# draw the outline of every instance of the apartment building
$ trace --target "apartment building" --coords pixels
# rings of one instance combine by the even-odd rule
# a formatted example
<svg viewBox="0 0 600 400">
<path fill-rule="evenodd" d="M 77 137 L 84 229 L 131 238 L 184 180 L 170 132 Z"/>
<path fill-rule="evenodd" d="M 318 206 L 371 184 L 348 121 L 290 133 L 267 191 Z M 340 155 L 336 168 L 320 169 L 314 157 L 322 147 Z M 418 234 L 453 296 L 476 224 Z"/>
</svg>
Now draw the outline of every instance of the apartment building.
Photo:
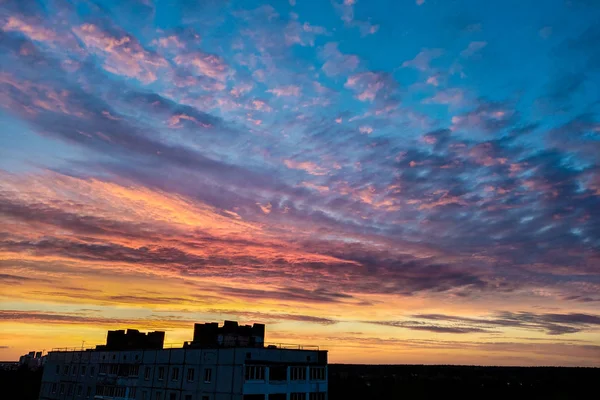
<svg viewBox="0 0 600 400">
<path fill-rule="evenodd" d="M 222 328 L 215 323 L 195 325 L 194 340 L 178 348 L 163 348 L 164 332 L 141 333 L 135 330 L 109 332 L 106 345 L 98 346 L 94 349 L 82 350 L 57 349 L 49 353 L 44 370 L 39 400 L 123 400 L 127 399 L 154 400 L 327 400 L 327 351 L 300 346 L 264 345 L 264 325 L 240 326 L 236 322 L 226 321 Z"/>
</svg>

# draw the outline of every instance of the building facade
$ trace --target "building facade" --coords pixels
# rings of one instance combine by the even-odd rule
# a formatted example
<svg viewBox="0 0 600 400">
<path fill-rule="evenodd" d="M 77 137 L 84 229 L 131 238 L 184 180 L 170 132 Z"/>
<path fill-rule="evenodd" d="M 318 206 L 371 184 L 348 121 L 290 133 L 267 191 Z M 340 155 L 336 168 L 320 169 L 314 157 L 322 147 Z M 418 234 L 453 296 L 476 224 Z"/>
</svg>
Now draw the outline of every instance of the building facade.
<svg viewBox="0 0 600 400">
<path fill-rule="evenodd" d="M 40 400 L 84 400 L 93 399 L 119 400 L 123 399 L 156 400 L 327 400 L 327 352 L 322 350 L 310 350 L 277 346 L 265 346 L 260 339 L 243 337 L 239 332 L 250 331 L 245 327 L 235 330 L 236 323 L 228 322 L 223 332 L 207 335 L 204 325 L 197 324 L 194 332 L 203 331 L 203 335 L 194 335 L 194 341 L 186 343 L 182 348 L 162 348 L 162 341 L 160 348 L 125 348 L 122 331 L 117 331 L 119 349 L 113 349 L 110 342 L 93 350 L 53 351 L 48 354 L 42 380 Z M 132 346 L 139 347 L 144 341 L 137 338 Z M 214 333 L 214 325 L 207 330 Z M 152 346 L 156 347 L 156 342 L 151 340 Z M 264 340 L 264 324 L 262 334 Z M 136 331 L 135 335 L 143 335 Z"/>
</svg>

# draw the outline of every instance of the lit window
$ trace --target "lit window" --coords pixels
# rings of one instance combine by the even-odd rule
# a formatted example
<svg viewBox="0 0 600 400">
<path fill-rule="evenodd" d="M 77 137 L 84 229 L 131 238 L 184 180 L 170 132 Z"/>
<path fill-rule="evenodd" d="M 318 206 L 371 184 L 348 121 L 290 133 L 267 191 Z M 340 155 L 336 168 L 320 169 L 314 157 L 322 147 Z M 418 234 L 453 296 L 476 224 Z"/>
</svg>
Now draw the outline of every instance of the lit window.
<svg viewBox="0 0 600 400">
<path fill-rule="evenodd" d="M 211 382 L 212 374 L 212 369 L 210 368 L 205 368 L 204 373 L 204 381 L 205 383 L 209 383 Z"/>
<path fill-rule="evenodd" d="M 187 381 L 191 382 L 194 381 L 195 368 L 188 368 L 187 377 Z"/>
</svg>

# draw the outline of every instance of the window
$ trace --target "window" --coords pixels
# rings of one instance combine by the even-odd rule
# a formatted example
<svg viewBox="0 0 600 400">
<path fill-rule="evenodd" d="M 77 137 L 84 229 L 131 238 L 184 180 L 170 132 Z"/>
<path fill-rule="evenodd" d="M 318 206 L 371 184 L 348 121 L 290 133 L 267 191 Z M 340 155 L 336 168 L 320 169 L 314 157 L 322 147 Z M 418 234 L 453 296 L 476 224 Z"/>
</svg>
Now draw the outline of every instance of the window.
<svg viewBox="0 0 600 400">
<path fill-rule="evenodd" d="M 309 400 L 325 400 L 325 393 L 310 393 L 309 396 Z"/>
<path fill-rule="evenodd" d="M 139 365 L 131 365 L 129 369 L 129 376 L 138 376 L 139 374 Z"/>
<path fill-rule="evenodd" d="M 209 400 L 209 396 L 202 396 L 202 400 Z"/>
<path fill-rule="evenodd" d="M 114 360 L 116 359 L 116 355 L 114 353 L 112 356 L 113 361 Z"/>
<path fill-rule="evenodd" d="M 86 393 L 86 397 L 88 397 L 88 399 L 91 395 L 91 386 L 88 386 L 87 389 Z"/>
<path fill-rule="evenodd" d="M 169 400 L 176 400 L 176 393 L 170 393 Z"/>
<path fill-rule="evenodd" d="M 102 375 L 107 373 L 109 365 L 107 364 L 100 364 L 99 370 L 99 374 Z"/>
<path fill-rule="evenodd" d="M 82 366 L 81 369 L 81 375 L 84 376 L 86 372 L 86 366 Z"/>
<path fill-rule="evenodd" d="M 192 400 L 192 395 L 188 394 L 185 395 L 185 400 Z"/>
<path fill-rule="evenodd" d="M 246 366 L 245 375 L 245 380 L 264 380 L 265 378 L 265 367 L 263 366 Z"/>
<path fill-rule="evenodd" d="M 204 381 L 205 383 L 209 383 L 211 382 L 212 374 L 212 369 L 210 368 L 205 368 L 204 373 Z"/>
<path fill-rule="evenodd" d="M 126 387 L 116 387 L 114 396 L 117 397 L 121 397 L 119 398 L 125 397 L 126 391 Z"/>
<path fill-rule="evenodd" d="M 179 368 L 175 367 L 172 370 L 171 380 L 173 381 L 177 381 L 179 377 Z"/>
<path fill-rule="evenodd" d="M 269 369 L 269 380 L 272 381 L 287 381 L 287 366 L 271 366 Z"/>
<path fill-rule="evenodd" d="M 187 375 L 187 381 L 190 382 L 194 381 L 195 368 L 188 368 Z"/>
<path fill-rule="evenodd" d="M 90 367 L 90 376 L 94 376 L 95 371 L 95 367 L 91 366 L 93 367 Z"/>
<path fill-rule="evenodd" d="M 63 384 L 60 385 L 60 390 L 59 394 L 64 394 L 65 390 L 65 385 Z"/>
<path fill-rule="evenodd" d="M 78 388 L 77 392 L 77 396 L 81 396 L 82 394 L 83 389 L 81 385 L 79 385 Z"/>
<path fill-rule="evenodd" d="M 151 375 L 151 367 L 145 367 L 144 378 L 145 380 L 149 380 Z"/>
<path fill-rule="evenodd" d="M 136 387 L 130 387 L 129 389 L 128 398 L 135 398 L 136 396 Z"/>
<path fill-rule="evenodd" d="M 274 394 L 269 394 L 269 400 L 287 400 L 286 394 L 284 393 L 278 393 Z"/>
<path fill-rule="evenodd" d="M 117 375 L 119 371 L 119 365 L 117 364 L 112 364 L 114 365 L 110 365 L 109 374 L 113 375 Z"/>
<path fill-rule="evenodd" d="M 291 367 L 290 370 L 290 379 L 293 380 L 306 380 L 306 368 L 304 367 Z"/>
<path fill-rule="evenodd" d="M 60 374 L 60 365 L 56 365 L 56 374 Z"/>
<path fill-rule="evenodd" d="M 72 374 L 73 376 L 77 375 L 77 368 L 78 370 L 77 366 L 74 366 L 72 370 Z"/>
<path fill-rule="evenodd" d="M 67 395 L 69 395 L 69 396 L 73 394 L 73 388 L 72 384 L 69 384 L 67 388 Z"/>
<path fill-rule="evenodd" d="M 142 393 L 141 400 L 148 400 L 147 397 L 148 397 L 147 395 L 147 391 L 142 391 Z"/>
<path fill-rule="evenodd" d="M 165 372 L 164 367 L 159 367 L 158 372 L 158 380 L 163 380 Z M 159 391 L 157 394 L 157 396 L 159 392 L 160 393 Z"/>
<path fill-rule="evenodd" d="M 325 368 L 323 367 L 311 367 L 310 370 L 310 379 L 313 380 L 325 380 Z"/>
<path fill-rule="evenodd" d="M 63 370 L 63 374 L 66 375 L 68 375 L 69 371 L 69 366 L 67 365 L 65 365 Z"/>
<path fill-rule="evenodd" d="M 57 384 L 55 383 L 53 383 L 52 386 L 51 393 L 56 393 L 57 388 Z"/>
<path fill-rule="evenodd" d="M 156 392 L 155 396 L 155 400 L 161 400 L 162 396 L 162 393 L 160 392 Z"/>
<path fill-rule="evenodd" d="M 290 398 L 290 400 L 306 400 L 306 394 L 304 393 L 291 393 Z"/>
</svg>

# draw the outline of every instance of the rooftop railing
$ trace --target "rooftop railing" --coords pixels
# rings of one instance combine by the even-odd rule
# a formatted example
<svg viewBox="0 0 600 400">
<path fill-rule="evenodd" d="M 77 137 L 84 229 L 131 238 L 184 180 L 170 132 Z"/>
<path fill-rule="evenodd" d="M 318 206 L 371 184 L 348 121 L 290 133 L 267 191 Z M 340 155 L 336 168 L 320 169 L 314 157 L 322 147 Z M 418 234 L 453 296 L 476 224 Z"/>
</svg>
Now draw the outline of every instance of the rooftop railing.
<svg viewBox="0 0 600 400">
<path fill-rule="evenodd" d="M 316 351 L 320 350 L 319 346 L 315 345 L 290 344 L 288 343 L 274 343 L 268 342 L 263 344 L 263 347 L 249 346 L 237 345 L 239 346 L 218 346 L 214 348 L 232 348 L 239 347 L 237 348 L 252 347 L 270 349 L 268 348 L 276 349 L 299 350 L 307 350 Z M 50 349 L 53 352 L 71 352 L 92 351 L 96 351 L 96 347 L 97 346 L 79 346 L 77 347 L 59 347 Z M 188 345 L 192 342 L 165 343 L 162 349 L 176 349 L 185 347 L 183 345 Z M 103 349 L 98 349 L 97 351 L 114 351 L 116 350 Z M 145 350 L 143 349 L 127 349 L 130 350 Z"/>
</svg>

